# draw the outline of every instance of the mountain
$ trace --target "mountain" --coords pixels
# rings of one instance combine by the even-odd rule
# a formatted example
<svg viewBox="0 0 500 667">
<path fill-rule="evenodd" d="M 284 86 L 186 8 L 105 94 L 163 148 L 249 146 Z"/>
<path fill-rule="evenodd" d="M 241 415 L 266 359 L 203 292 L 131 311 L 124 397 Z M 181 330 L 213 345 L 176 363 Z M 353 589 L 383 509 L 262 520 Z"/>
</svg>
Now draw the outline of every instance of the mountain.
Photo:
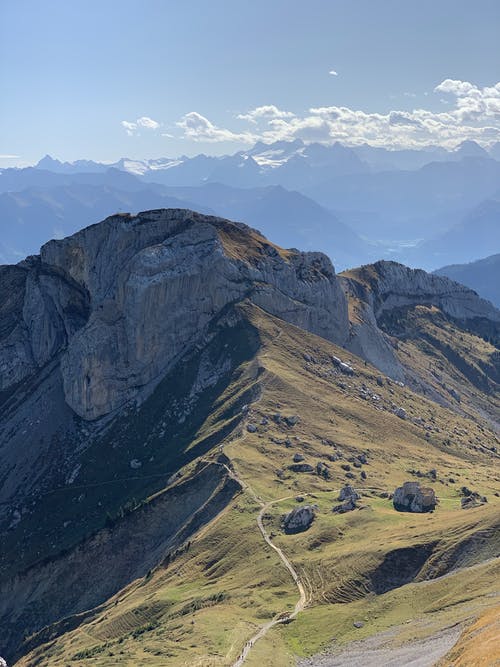
<svg viewBox="0 0 500 667">
<path fill-rule="evenodd" d="M 465 214 L 458 223 L 452 225 L 449 229 L 415 248 L 408 256 L 412 262 L 419 262 L 422 266 L 433 269 L 445 262 L 451 262 L 455 263 L 468 262 L 488 255 L 493 250 L 500 248 L 500 199 L 489 199 L 474 207 Z"/>
<path fill-rule="evenodd" d="M 474 290 L 484 298 L 489 300 L 498 308 L 500 308 L 500 254 L 496 254 L 476 261 L 465 264 L 459 264 L 446 266 L 434 271 L 435 275 L 446 276 L 457 282 L 465 285 Z"/>
<path fill-rule="evenodd" d="M 8 192 L 0 194 L 0 216 L 2 228 L 2 236 L 0 240 L 0 264 L 16 261 L 36 252 L 40 246 L 52 238 L 60 238 L 77 231 L 90 224 L 97 218 L 105 217 L 111 213 L 123 211 L 137 211 L 152 205 L 171 207 L 190 207 L 205 210 L 202 204 L 193 204 L 186 197 L 183 202 L 139 183 L 140 190 L 123 190 L 105 185 L 89 185 L 73 183 L 67 185 L 45 188 L 28 188 L 19 192 Z M 135 187 L 134 177 L 130 177 Z"/>
<path fill-rule="evenodd" d="M 500 179 L 500 163 L 491 159 L 467 157 L 456 161 L 433 162 L 417 170 L 407 171 L 396 171 L 343 176 L 301 189 L 308 196 L 336 213 L 360 235 L 373 239 L 422 239 L 443 231 L 451 226 L 450 221 L 494 195 L 498 190 Z"/>
<path fill-rule="evenodd" d="M 170 187 L 143 183 L 131 174 L 123 174 L 125 188 L 108 185 L 109 173 L 93 176 L 89 185 L 82 175 L 60 178 L 64 184 L 67 178 L 76 178 L 65 185 L 23 189 L 19 192 L 0 193 L 0 218 L 2 222 L 2 238 L 0 242 L 0 262 L 16 261 L 34 252 L 48 240 L 70 234 L 109 214 L 122 211 L 137 212 L 152 206 L 195 209 L 207 213 L 213 213 L 257 226 L 282 244 L 305 250 L 312 249 L 317 244 L 342 268 L 371 260 L 375 250 L 362 240 L 331 213 L 303 195 L 277 187 L 239 189 L 216 184 L 209 184 L 199 187 Z M 32 177 L 29 171 L 27 181 Z"/>
<path fill-rule="evenodd" d="M 29 188 L 37 188 L 70 186 L 75 184 L 89 186 L 94 185 L 118 188 L 131 191 L 144 189 L 144 185 L 136 176 L 115 168 L 109 168 L 101 173 L 90 172 L 86 173 L 58 173 L 29 167 L 24 169 L 12 168 L 0 170 L 0 193 L 17 192 Z"/>
<path fill-rule="evenodd" d="M 132 160 L 128 158 L 122 158 L 114 163 L 106 164 L 83 160 L 72 162 L 62 162 L 47 155 L 39 161 L 35 168 L 59 173 L 100 172 L 110 168 L 115 168 L 140 176 L 145 180 L 172 186 L 194 186 L 209 182 L 218 182 L 237 187 L 253 187 L 279 184 L 291 188 L 296 188 L 301 184 L 334 175 L 365 172 L 369 168 L 358 156 L 354 150 L 337 142 L 330 146 L 326 146 L 316 143 L 306 144 L 300 140 L 290 142 L 280 141 L 269 144 L 259 142 L 251 149 L 231 155 L 216 157 L 202 154 L 192 157 L 182 156 L 178 158 L 161 158 L 146 160 Z"/>
<path fill-rule="evenodd" d="M 476 142 L 471 140 L 467 140 L 460 143 L 453 151 L 452 155 L 457 159 L 461 159 L 469 157 L 476 158 L 486 158 L 490 157 L 487 151 Z"/>
<path fill-rule="evenodd" d="M 109 166 L 87 161 L 63 163 L 46 156 L 34 170 L 5 170 L 0 173 L 0 191 L 19 191 L 27 187 L 52 187 L 74 183 L 105 183 L 122 191 L 164 187 L 200 187 L 210 185 L 223 185 L 234 188 L 258 190 L 273 186 L 300 193 L 325 209 L 344 226 L 346 244 L 340 235 L 337 247 L 345 249 L 345 257 L 340 250 L 334 257 L 336 264 L 351 266 L 380 258 L 390 259 L 429 269 L 451 262 L 469 261 L 489 253 L 470 245 L 467 255 L 445 257 L 439 252 L 435 260 L 426 261 L 434 253 L 426 243 L 447 232 L 475 208 L 497 197 L 500 180 L 500 162 L 476 142 L 466 141 L 451 150 L 431 146 L 424 150 L 391 150 L 367 145 L 349 147 L 337 142 L 328 146 L 296 140 L 266 144 L 259 142 L 247 150 L 224 156 L 197 155 L 193 157 L 161 158 L 142 160 L 123 158 Z M 348 248 L 346 227 L 370 245 L 357 255 Z M 226 208 L 223 200 L 221 207 L 212 209 L 218 214 L 238 218 L 239 212 Z M 318 235 L 316 246 L 331 252 L 331 240 Z M 134 180 L 119 183 L 115 177 L 117 171 Z M 293 236 L 279 241 L 286 245 L 297 244 Z M 79 174 L 78 169 L 93 169 L 100 174 Z M 155 199 L 147 207 L 163 205 Z M 360 245 L 359 239 L 355 242 L 351 234 L 350 244 Z M 198 204 L 205 210 L 203 199 Z M 254 225 L 254 220 L 242 218 Z"/>
<path fill-rule="evenodd" d="M 101 173 L 107 170 L 110 166 L 90 160 L 77 160 L 73 162 L 63 162 L 54 158 L 50 155 L 46 155 L 33 167 L 39 170 L 65 174 L 78 173 L 84 172 L 89 173 Z"/>
<path fill-rule="evenodd" d="M 19 667 L 134 663 L 147 666 L 195 664 L 231 665 L 266 660 L 279 667 L 304 659 L 318 666 L 328 650 L 343 648 L 355 639 L 382 638 L 389 653 L 409 637 L 439 638 L 443 632 L 497 607 L 494 586 L 500 572 L 498 448 L 500 312 L 463 285 L 386 261 L 337 275 L 325 254 L 282 249 L 248 226 L 178 208 L 112 216 L 67 238 L 46 243 L 38 255 L 16 265 L 0 267 L 0 529 L 0 616 L 2 655 Z M 431 513 L 400 512 L 388 495 L 406 481 L 432 487 L 439 501 Z"/>
<path fill-rule="evenodd" d="M 208 184 L 197 188 L 168 188 L 167 192 L 176 199 L 201 202 L 205 210 L 209 209 L 224 217 L 242 221 L 249 225 L 256 226 L 280 245 L 296 247 L 302 250 L 312 250 L 317 246 L 332 259 L 336 266 L 342 267 L 353 266 L 373 257 L 377 250 L 361 239 L 347 226 L 332 213 L 297 191 L 289 191 L 280 186 L 270 186 L 262 188 L 233 188 L 219 184 Z"/>
</svg>

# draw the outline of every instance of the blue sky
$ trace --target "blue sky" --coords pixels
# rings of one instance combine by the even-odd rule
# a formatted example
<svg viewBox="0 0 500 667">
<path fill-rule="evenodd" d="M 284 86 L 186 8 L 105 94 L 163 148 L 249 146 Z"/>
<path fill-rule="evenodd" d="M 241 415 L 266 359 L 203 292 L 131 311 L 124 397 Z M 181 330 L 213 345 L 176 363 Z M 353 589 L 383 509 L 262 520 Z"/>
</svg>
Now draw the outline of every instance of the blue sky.
<svg viewBox="0 0 500 667">
<path fill-rule="evenodd" d="M 188 3 L 164 0 L 1 0 L 0 5 L 0 79 L 2 98 L 0 105 L 0 151 L 1 157 L 0 166 L 34 162 L 47 153 L 66 160 L 81 158 L 113 160 L 125 155 L 135 158 L 233 152 L 258 140 L 302 138 L 306 140 L 363 142 L 392 146 L 455 142 L 463 136 L 487 143 L 500 139 L 500 43 L 500 2 L 496 0 L 309 0 L 305 3 L 298 0 L 192 0 Z"/>
</svg>

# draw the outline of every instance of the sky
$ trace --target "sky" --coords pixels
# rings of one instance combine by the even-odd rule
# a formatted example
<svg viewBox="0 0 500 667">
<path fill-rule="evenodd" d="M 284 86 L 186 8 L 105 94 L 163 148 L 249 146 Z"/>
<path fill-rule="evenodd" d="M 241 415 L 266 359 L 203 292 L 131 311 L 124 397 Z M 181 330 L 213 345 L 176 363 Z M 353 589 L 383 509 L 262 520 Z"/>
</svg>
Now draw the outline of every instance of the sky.
<svg viewBox="0 0 500 667">
<path fill-rule="evenodd" d="M 88 159 L 112 161 L 124 156 L 139 159 L 167 156 L 232 153 L 260 141 L 300 139 L 328 143 L 339 140 L 347 144 L 371 143 L 392 148 L 436 144 L 452 146 L 464 139 L 474 139 L 485 145 L 500 140 L 500 1 L 494 0 L 271 0 L 52 0 L 0 0 L 0 167 L 33 164 L 46 153 L 63 160 Z"/>
</svg>

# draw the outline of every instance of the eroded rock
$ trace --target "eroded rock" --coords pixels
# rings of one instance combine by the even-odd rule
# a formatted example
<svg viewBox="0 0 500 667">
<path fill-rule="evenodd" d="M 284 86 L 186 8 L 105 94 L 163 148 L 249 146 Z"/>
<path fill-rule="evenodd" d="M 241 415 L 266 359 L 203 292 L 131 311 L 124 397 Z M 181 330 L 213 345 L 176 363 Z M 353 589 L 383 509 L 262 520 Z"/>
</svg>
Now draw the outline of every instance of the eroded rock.
<svg viewBox="0 0 500 667">
<path fill-rule="evenodd" d="M 428 512 L 435 509 L 437 503 L 437 499 L 434 490 L 429 487 L 421 487 L 420 483 L 408 481 L 396 489 L 393 496 L 393 504 L 395 509 L 399 511 L 403 511 L 419 513 Z"/>
<path fill-rule="evenodd" d="M 286 515 L 283 521 L 283 526 L 286 534 L 294 534 L 306 531 L 312 524 L 315 518 L 315 508 L 310 505 L 303 505 L 292 510 Z"/>
</svg>

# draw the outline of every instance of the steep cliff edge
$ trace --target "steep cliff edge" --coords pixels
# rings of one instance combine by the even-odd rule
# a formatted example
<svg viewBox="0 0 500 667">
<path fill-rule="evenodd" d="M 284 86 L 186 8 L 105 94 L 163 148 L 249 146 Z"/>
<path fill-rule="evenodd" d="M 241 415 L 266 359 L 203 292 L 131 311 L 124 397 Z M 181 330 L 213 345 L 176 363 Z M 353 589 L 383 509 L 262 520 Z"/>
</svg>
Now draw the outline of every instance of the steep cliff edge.
<svg viewBox="0 0 500 667">
<path fill-rule="evenodd" d="M 382 261 L 339 274 L 349 305 L 349 314 L 351 330 L 347 348 L 372 363 L 392 378 L 409 384 L 415 389 L 440 402 L 455 408 L 465 408 L 460 394 L 470 399 L 476 410 L 482 411 L 483 398 L 477 401 L 477 389 L 493 397 L 500 381 L 500 360 L 498 352 L 500 337 L 500 311 L 468 288 L 447 278 L 412 269 L 393 262 Z M 498 404 L 484 406 L 494 422 L 498 424 Z"/>
<path fill-rule="evenodd" d="M 140 388 L 160 378 L 184 352 L 202 338 L 210 322 L 228 305 L 248 298 L 270 312 L 339 344 L 347 341 L 348 329 L 346 302 L 330 261 L 322 254 L 280 250 L 258 233 L 242 225 L 184 210 L 169 209 L 141 213 L 136 216 L 115 216 L 61 241 L 51 241 L 43 247 L 39 258 L 33 258 L 15 267 L 3 267 L 4 279 L 16 283 L 18 296 L 13 304 L 5 293 L 0 308 L 5 311 L 5 331 L 0 340 L 1 389 L 5 390 L 27 377 L 60 352 L 65 401 L 83 419 L 94 420 L 119 408 L 138 395 Z"/>
</svg>

